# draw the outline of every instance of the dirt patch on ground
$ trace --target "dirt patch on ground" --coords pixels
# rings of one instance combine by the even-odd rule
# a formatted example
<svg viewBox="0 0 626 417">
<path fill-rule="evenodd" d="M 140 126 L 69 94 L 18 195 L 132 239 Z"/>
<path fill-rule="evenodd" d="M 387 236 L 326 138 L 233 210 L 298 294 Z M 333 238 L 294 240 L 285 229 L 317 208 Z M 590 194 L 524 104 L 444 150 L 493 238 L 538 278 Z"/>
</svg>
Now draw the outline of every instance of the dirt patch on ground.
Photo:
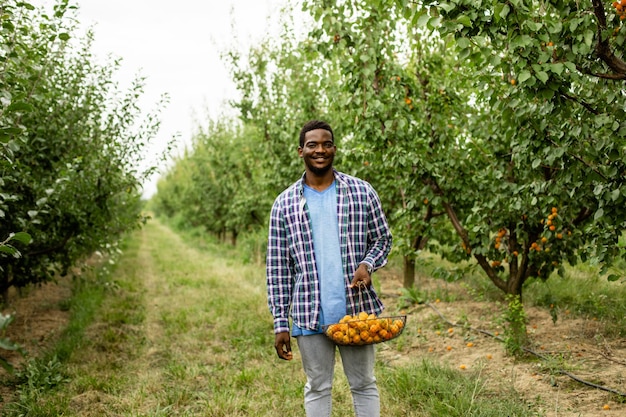
<svg viewBox="0 0 626 417">
<path fill-rule="evenodd" d="M 69 313 L 66 307 L 71 294 L 71 278 L 67 277 L 54 282 L 43 284 L 39 286 L 22 290 L 21 294 L 12 289 L 9 295 L 9 303 L 2 309 L 2 313 L 6 315 L 10 314 L 14 315 L 14 320 L 9 326 L 4 336 L 17 343 L 25 350 L 27 356 L 23 356 L 17 352 L 1 350 L 1 355 L 18 370 L 28 358 L 40 357 L 43 352 L 51 348 L 67 325 L 69 321 Z M 15 393 L 15 389 L 11 384 L 12 377 L 4 368 L 0 368 L 0 410 L 4 403 L 11 401 Z"/>
<path fill-rule="evenodd" d="M 554 323 L 548 310 L 532 307 L 524 308 L 528 319 L 527 329 L 530 342 L 527 358 L 516 359 L 506 354 L 501 323 L 502 309 L 496 302 L 472 302 L 463 286 L 446 284 L 446 290 L 457 293 L 459 301 L 445 302 L 434 300 L 407 308 L 407 322 L 405 346 L 402 355 L 383 348 L 381 353 L 391 361 L 400 363 L 420 357 L 425 357 L 446 363 L 462 372 L 479 371 L 487 389 L 506 391 L 511 388 L 530 403 L 536 406 L 548 417 L 614 417 L 626 415 L 626 397 L 614 393 L 626 394 L 626 341 L 620 338 L 611 340 L 602 335 L 602 324 L 597 321 L 571 317 L 567 311 Z M 381 273 L 383 300 L 392 309 L 399 305 L 399 290 L 402 284 L 397 277 Z M 441 281 L 421 279 L 420 286 L 441 286 Z"/>
</svg>

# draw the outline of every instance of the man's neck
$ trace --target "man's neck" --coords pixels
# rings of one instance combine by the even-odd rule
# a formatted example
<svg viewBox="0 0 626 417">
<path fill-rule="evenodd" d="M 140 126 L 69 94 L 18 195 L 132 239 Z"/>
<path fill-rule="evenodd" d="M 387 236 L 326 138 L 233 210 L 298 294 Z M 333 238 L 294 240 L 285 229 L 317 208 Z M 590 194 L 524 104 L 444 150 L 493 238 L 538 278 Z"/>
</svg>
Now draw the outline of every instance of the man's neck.
<svg viewBox="0 0 626 417">
<path fill-rule="evenodd" d="M 318 191 L 322 191 L 329 187 L 333 183 L 334 179 L 334 173 L 332 169 L 328 171 L 328 172 L 321 176 L 317 176 L 309 171 L 306 171 L 304 181 L 306 185 Z"/>
</svg>

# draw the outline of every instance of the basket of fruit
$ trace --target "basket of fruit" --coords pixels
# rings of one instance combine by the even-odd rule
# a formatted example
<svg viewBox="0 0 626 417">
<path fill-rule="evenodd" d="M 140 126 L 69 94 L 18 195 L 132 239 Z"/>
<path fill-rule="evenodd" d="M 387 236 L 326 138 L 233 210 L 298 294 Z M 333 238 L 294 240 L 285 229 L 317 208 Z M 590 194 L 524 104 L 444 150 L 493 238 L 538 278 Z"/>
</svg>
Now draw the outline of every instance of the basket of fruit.
<svg viewBox="0 0 626 417">
<path fill-rule="evenodd" d="M 364 311 L 354 316 L 346 315 L 337 323 L 323 326 L 323 330 L 325 335 L 334 342 L 339 345 L 364 345 L 384 342 L 395 338 L 399 336 L 405 328 L 406 320 L 406 315 L 400 316 L 377 317 L 373 314 L 369 314 Z"/>
<path fill-rule="evenodd" d="M 365 345 L 384 342 L 398 337 L 404 331 L 407 315 L 382 317 L 362 311 L 355 315 L 346 315 L 337 323 L 322 326 L 322 330 L 327 337 L 337 344 L 342 345 Z M 370 297 L 372 296 L 367 288 L 364 284 L 360 283 L 359 288 L 359 305 L 364 311 L 363 295 Z"/>
</svg>

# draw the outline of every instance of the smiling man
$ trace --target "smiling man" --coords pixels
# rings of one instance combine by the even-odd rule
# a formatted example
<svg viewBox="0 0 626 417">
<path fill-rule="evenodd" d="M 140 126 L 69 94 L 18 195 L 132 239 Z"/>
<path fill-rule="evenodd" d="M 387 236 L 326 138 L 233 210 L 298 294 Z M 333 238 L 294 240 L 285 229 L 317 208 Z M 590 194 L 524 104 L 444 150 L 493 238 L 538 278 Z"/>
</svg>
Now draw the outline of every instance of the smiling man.
<svg viewBox="0 0 626 417">
<path fill-rule="evenodd" d="M 271 210 L 266 265 L 268 304 L 274 319 L 275 349 L 280 359 L 292 360 L 291 336 L 296 338 L 307 380 L 304 390 L 304 408 L 308 417 L 331 416 L 333 373 L 337 346 L 323 334 L 322 325 L 338 322 L 345 314 L 354 315 L 362 311 L 378 315 L 384 307 L 372 286 L 371 273 L 386 264 L 392 241 L 391 234 L 377 194 L 370 184 L 360 179 L 339 172 L 332 167 L 337 150 L 332 129 L 327 122 L 313 120 L 304 125 L 300 133 L 298 153 L 306 168 L 303 176 L 277 197 Z M 380 400 L 374 372 L 375 352 L 374 345 L 359 346 L 338 346 L 344 370 L 350 386 L 356 416 L 361 417 L 378 417 L 380 413 Z M 368 289 L 371 297 L 358 297 L 362 286 Z"/>
</svg>

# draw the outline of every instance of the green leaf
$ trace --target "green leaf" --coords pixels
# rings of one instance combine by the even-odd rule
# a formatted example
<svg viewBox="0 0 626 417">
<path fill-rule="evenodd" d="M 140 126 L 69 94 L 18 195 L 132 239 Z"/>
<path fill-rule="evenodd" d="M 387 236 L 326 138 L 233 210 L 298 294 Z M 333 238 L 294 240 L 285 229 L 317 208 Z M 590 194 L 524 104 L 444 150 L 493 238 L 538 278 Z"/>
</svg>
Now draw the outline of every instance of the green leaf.
<svg viewBox="0 0 626 417">
<path fill-rule="evenodd" d="M 620 276 L 616 274 L 610 274 L 607 278 L 608 281 L 610 282 L 614 282 L 619 280 L 620 278 Z"/>
<path fill-rule="evenodd" d="M 611 197 L 612 201 L 617 201 L 619 199 L 621 192 L 620 194 L 620 189 L 614 189 L 611 193 Z"/>
<path fill-rule="evenodd" d="M 27 102 L 19 101 L 18 102 L 14 102 L 10 104 L 7 108 L 7 111 L 25 111 L 29 112 L 33 110 L 33 106 Z"/>
<path fill-rule="evenodd" d="M 562 63 L 555 63 L 550 65 L 550 70 L 554 73 L 561 75 L 564 69 L 564 64 Z"/>
<path fill-rule="evenodd" d="M 549 78 L 548 74 L 544 71 L 539 71 L 541 72 L 536 73 L 536 78 L 537 78 L 545 84 L 547 82 Z"/>
<path fill-rule="evenodd" d="M 531 77 L 531 73 L 527 70 L 525 70 L 521 72 L 518 79 L 519 82 L 523 82 L 527 80 Z"/>
<path fill-rule="evenodd" d="M 18 350 L 20 349 L 20 345 L 19 345 L 8 338 L 4 337 L 6 338 L 0 338 L 0 348 L 6 350 L 13 351 Z"/>
<path fill-rule="evenodd" d="M 456 40 L 458 47 L 462 49 L 469 48 L 471 44 L 469 40 L 465 37 L 461 37 Z"/>
<path fill-rule="evenodd" d="M 602 217 L 603 217 L 604 213 L 603 207 L 602 209 L 601 207 L 595 212 L 594 216 L 594 220 L 596 221 Z"/>
<path fill-rule="evenodd" d="M 470 27 L 472 26 L 472 22 L 470 18 L 469 17 L 465 15 L 462 15 L 457 18 L 457 21 L 461 24 L 466 27 Z"/>
<path fill-rule="evenodd" d="M 28 233 L 24 232 L 17 232 L 11 236 L 11 240 L 16 240 L 24 244 L 29 244 L 32 240 L 32 238 Z"/>
<path fill-rule="evenodd" d="M 5 245 L 0 245 L 0 252 L 2 252 L 11 255 L 17 255 L 19 252 L 16 248 L 8 244 L 3 244 Z"/>
<path fill-rule="evenodd" d="M 428 13 L 424 13 L 419 17 L 417 21 L 417 25 L 418 27 L 422 27 L 426 26 L 430 18 L 430 17 Z"/>
<path fill-rule="evenodd" d="M 498 14 L 499 17 L 503 19 L 506 19 L 510 11 L 510 7 L 508 4 L 504 4 L 502 8 Z"/>
<path fill-rule="evenodd" d="M 70 39 L 70 35 L 67 33 L 62 33 L 58 35 L 59 38 L 64 41 L 68 41 Z"/>
</svg>

